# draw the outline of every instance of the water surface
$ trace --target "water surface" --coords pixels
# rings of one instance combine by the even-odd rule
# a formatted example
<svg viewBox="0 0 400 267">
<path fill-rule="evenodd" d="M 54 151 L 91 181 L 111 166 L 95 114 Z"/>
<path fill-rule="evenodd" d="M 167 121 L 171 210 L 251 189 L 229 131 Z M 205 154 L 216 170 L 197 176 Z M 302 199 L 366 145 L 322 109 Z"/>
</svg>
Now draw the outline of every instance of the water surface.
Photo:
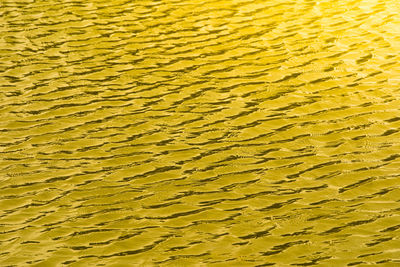
<svg viewBox="0 0 400 267">
<path fill-rule="evenodd" d="M 0 266 L 335 266 L 400 266 L 400 189 L 400 113 L 400 6 L 396 0 L 293 1 L 285 0 L 263 1 L 250 0 L 208 1 L 171 0 L 131 1 L 102 0 L 26 1 L 2 0 L 0 6 L 1 18 L 0 91 Z"/>
</svg>

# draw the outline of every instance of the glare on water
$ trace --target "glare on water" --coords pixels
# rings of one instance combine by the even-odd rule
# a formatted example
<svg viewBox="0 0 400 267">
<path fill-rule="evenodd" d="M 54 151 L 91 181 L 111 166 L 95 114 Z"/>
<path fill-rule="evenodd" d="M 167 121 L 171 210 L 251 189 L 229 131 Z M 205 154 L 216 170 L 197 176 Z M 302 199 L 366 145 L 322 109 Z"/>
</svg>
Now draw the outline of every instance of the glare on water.
<svg viewBox="0 0 400 267">
<path fill-rule="evenodd" d="M 400 5 L 394 0 L 297 1 L 291 0 L 259 1 L 255 0 L 205 1 L 173 0 L 157 1 L 93 0 L 55 1 L 3 0 L 0 5 L 1 18 L 0 89 L 0 266 L 282 266 L 364 266 L 368 265 L 395 266 L 400 264 L 399 238 L 400 126 Z"/>
</svg>

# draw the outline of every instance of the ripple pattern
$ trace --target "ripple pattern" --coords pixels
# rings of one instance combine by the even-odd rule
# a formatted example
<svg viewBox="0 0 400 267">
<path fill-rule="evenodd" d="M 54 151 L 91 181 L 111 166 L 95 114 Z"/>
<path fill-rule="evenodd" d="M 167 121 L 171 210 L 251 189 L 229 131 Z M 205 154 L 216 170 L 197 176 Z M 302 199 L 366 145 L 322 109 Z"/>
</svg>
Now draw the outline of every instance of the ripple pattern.
<svg viewBox="0 0 400 267">
<path fill-rule="evenodd" d="M 178 0 L 48 0 L 2 0 L 0 4 L 1 21 L 0 66 L 0 266 L 365 266 L 369 265 L 400 266 L 400 5 L 394 0 L 346 0 L 342 1 L 314 0 L 214 0 L 200 1 Z"/>
</svg>

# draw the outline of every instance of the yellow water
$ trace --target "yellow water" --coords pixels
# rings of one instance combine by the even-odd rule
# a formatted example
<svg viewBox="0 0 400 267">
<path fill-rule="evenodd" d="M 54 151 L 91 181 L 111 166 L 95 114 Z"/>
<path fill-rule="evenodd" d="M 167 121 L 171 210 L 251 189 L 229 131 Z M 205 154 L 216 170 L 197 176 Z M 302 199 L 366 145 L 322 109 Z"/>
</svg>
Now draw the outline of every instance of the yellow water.
<svg viewBox="0 0 400 267">
<path fill-rule="evenodd" d="M 395 0 L 315 1 L 199 0 L 62 0 L 1 0 L 0 87 L 0 266 L 365 266 L 369 265 L 400 266 L 400 54 L 400 4 Z"/>
</svg>

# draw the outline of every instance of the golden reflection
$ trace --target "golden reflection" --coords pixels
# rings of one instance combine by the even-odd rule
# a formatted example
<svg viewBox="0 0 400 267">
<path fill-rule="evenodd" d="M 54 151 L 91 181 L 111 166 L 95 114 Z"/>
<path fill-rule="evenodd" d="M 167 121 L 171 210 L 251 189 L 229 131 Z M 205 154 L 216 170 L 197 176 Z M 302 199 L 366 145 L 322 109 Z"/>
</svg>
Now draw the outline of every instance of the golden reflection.
<svg viewBox="0 0 400 267">
<path fill-rule="evenodd" d="M 293 0 L 255 1 L 251 0 L 209 1 L 167 0 L 127 1 L 123 0 L 53 1 L 3 0 L 1 4 L 0 145 L 0 266 L 271 266 L 330 266 L 399 265 L 399 157 L 400 7 L 397 1 L 370 0 L 334 1 Z"/>
</svg>

